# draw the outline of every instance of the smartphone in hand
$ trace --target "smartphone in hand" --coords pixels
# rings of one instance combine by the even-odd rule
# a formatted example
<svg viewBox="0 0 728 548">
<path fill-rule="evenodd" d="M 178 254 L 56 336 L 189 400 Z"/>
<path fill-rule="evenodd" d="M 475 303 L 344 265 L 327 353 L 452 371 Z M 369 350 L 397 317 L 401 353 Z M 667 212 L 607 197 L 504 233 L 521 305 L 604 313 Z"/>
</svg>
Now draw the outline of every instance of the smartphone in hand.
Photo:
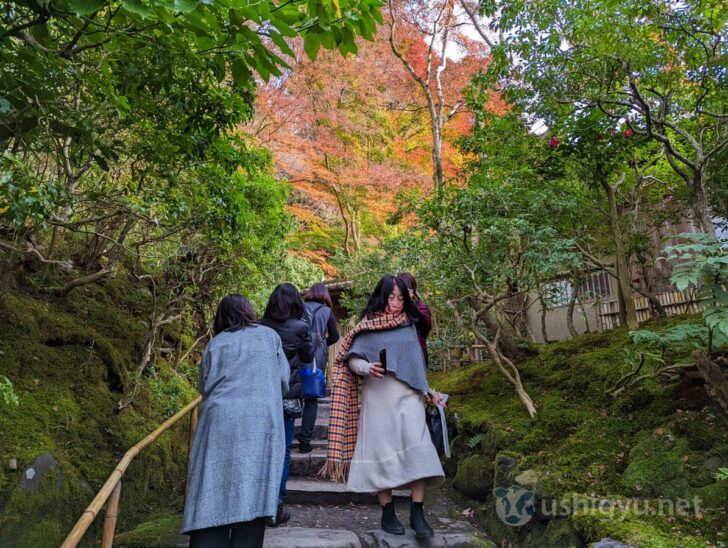
<svg viewBox="0 0 728 548">
<path fill-rule="evenodd" d="M 385 374 L 387 371 L 387 364 L 386 349 L 381 349 L 379 353 L 379 362 L 380 362 Z"/>
</svg>

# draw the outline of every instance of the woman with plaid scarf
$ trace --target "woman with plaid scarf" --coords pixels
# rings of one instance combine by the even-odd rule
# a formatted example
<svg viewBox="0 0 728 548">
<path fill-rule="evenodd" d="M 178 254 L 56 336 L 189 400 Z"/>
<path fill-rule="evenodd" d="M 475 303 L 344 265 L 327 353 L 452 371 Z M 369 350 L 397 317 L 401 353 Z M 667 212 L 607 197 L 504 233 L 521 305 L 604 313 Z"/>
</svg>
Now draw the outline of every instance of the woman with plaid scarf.
<svg viewBox="0 0 728 548">
<path fill-rule="evenodd" d="M 412 497 L 410 523 L 418 538 L 431 537 L 435 534 L 424 518 L 423 503 L 425 488 L 440 486 L 444 480 L 444 473 L 426 424 L 423 397 L 431 397 L 436 405 L 445 405 L 442 396 L 428 388 L 424 356 L 418 340 L 416 325 L 424 320 L 411 300 L 405 282 L 394 276 L 386 276 L 381 279 L 370 298 L 359 322 L 345 338 L 334 363 L 327 463 L 322 471 L 323 476 L 347 483 L 347 490 L 355 492 L 376 492 L 382 511 L 381 527 L 384 531 L 402 536 L 405 528 L 396 516 L 392 499 L 392 489 L 410 489 Z M 379 356 L 382 350 L 386 351 L 386 365 L 381 364 Z M 361 410 L 358 396 L 361 379 Z"/>
</svg>

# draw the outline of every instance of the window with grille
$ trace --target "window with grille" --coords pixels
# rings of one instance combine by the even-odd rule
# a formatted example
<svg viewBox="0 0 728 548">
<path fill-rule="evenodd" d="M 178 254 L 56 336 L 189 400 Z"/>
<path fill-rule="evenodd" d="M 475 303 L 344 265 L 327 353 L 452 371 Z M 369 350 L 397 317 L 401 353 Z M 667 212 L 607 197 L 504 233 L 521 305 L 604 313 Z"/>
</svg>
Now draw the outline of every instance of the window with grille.
<svg viewBox="0 0 728 548">
<path fill-rule="evenodd" d="M 612 295 L 611 284 L 611 277 L 606 271 L 602 271 L 587 276 L 582 282 L 578 284 L 576 289 L 577 293 L 582 300 L 592 300 L 609 297 Z"/>
<path fill-rule="evenodd" d="M 543 298 L 545 303 L 548 308 L 553 308 L 568 305 L 575 290 L 577 296 L 583 301 L 595 300 L 601 298 L 607 298 L 611 296 L 611 280 L 608 272 L 599 272 L 588 275 L 575 288 L 570 281 L 563 279 L 543 285 Z"/>
<path fill-rule="evenodd" d="M 568 305 L 573 293 L 573 285 L 567 280 L 557 280 L 559 281 L 552 282 L 543 286 L 543 298 L 545 303 L 548 308 L 558 307 Z"/>
</svg>

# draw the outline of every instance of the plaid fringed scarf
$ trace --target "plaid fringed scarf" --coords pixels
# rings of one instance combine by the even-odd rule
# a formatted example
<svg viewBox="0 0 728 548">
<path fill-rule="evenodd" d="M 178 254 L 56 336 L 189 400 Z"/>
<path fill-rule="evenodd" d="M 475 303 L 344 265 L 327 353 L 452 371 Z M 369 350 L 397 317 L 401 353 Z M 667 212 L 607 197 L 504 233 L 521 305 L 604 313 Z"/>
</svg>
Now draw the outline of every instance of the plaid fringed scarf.
<svg viewBox="0 0 728 548">
<path fill-rule="evenodd" d="M 334 481 L 345 482 L 348 477 L 349 469 L 354 452 L 357 437 L 359 414 L 358 378 L 343 361 L 355 338 L 359 333 L 392 329 L 407 325 L 410 321 L 406 314 L 392 315 L 382 313 L 359 322 L 345 337 L 335 358 L 332 374 L 333 378 L 331 400 L 331 408 L 328 441 L 327 462 L 318 474 L 322 477 L 329 478 Z"/>
</svg>

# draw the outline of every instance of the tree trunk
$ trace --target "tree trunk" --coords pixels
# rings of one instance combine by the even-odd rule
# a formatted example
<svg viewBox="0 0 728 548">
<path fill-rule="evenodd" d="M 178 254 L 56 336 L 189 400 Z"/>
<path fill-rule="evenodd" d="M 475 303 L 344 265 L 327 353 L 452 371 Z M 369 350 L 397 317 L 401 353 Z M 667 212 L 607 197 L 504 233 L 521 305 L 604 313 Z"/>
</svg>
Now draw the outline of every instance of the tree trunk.
<svg viewBox="0 0 728 548">
<path fill-rule="evenodd" d="M 485 345 L 491 358 L 496 365 L 509 382 L 513 385 L 517 395 L 529 414 L 530 418 L 534 419 L 537 413 L 537 408 L 523 386 L 519 372 L 511 360 L 501 354 L 497 347 L 481 335 L 480 339 Z"/>
<path fill-rule="evenodd" d="M 102 268 L 102 269 L 92 274 L 75 279 L 68 283 L 63 287 L 51 290 L 51 293 L 58 296 L 64 296 L 71 292 L 72 290 L 82 286 L 92 284 L 97 282 L 114 272 L 113 268 Z"/>
<path fill-rule="evenodd" d="M 709 214 L 709 205 L 706 192 L 704 186 L 704 169 L 694 172 L 691 192 L 693 200 L 693 212 L 703 232 L 709 234 L 715 234 L 715 227 Z"/>
<path fill-rule="evenodd" d="M 622 326 L 627 325 L 627 313 L 624 295 L 621 285 L 618 282 L 617 287 L 618 313 L 619 325 Z M 616 279 L 619 280 L 619 278 Z"/>
<path fill-rule="evenodd" d="M 591 331 L 588 316 L 585 309 L 582 301 L 581 298 L 578 298 L 578 302 L 585 324 L 585 333 L 590 333 Z"/>
<path fill-rule="evenodd" d="M 441 113 L 440 116 L 436 116 L 432 123 L 433 129 L 433 147 L 432 151 L 433 167 L 433 181 L 434 187 L 438 193 L 441 192 L 444 187 L 444 174 L 442 156 L 442 147 L 441 132 L 439 127 L 443 121 L 440 119 Z"/>
<path fill-rule="evenodd" d="M 515 389 L 517 395 L 525 407 L 529 415 L 532 419 L 536 416 L 537 408 L 523 386 L 518 369 L 513 362 L 500 351 L 498 339 L 501 333 L 500 329 L 497 330 L 493 341 L 489 340 L 478 328 L 478 319 L 484 316 L 479 309 L 472 308 L 471 328 L 477 340 L 481 342 L 486 348 L 490 357 L 501 373 Z M 492 307 L 494 303 L 490 303 L 490 305 L 485 305 Z"/>
<path fill-rule="evenodd" d="M 624 245 L 624 240 L 619 220 L 619 215 L 616 197 L 616 191 L 617 187 L 610 184 L 602 177 L 600 181 L 601 185 L 607 193 L 609 205 L 609 222 L 612 229 L 613 236 L 615 243 L 615 268 L 620 298 L 620 322 L 631 330 L 637 329 L 639 325 L 636 311 L 633 300 L 631 296 L 630 271 L 626 256 Z"/>
<path fill-rule="evenodd" d="M 577 297 L 575 288 L 572 288 L 572 293 L 568 304 L 566 321 L 568 330 L 572 337 L 577 337 L 578 333 L 574 325 L 574 314 L 576 302 L 576 297 Z"/>
<path fill-rule="evenodd" d="M 655 294 L 648 290 L 634 287 L 634 289 L 648 299 L 651 308 L 655 313 L 657 317 L 666 317 L 667 313 L 664 307 L 660 302 Z"/>
<path fill-rule="evenodd" d="M 728 418 L 728 377 L 718 364 L 708 356 L 701 352 L 695 352 L 693 356 L 695 360 L 697 368 L 706 384 L 706 390 L 726 418 Z"/>
<path fill-rule="evenodd" d="M 539 300 L 541 308 L 540 318 L 541 326 L 541 330 L 544 344 L 550 342 L 548 335 L 546 318 L 547 314 L 547 308 L 543 296 L 539 295 Z"/>
</svg>

